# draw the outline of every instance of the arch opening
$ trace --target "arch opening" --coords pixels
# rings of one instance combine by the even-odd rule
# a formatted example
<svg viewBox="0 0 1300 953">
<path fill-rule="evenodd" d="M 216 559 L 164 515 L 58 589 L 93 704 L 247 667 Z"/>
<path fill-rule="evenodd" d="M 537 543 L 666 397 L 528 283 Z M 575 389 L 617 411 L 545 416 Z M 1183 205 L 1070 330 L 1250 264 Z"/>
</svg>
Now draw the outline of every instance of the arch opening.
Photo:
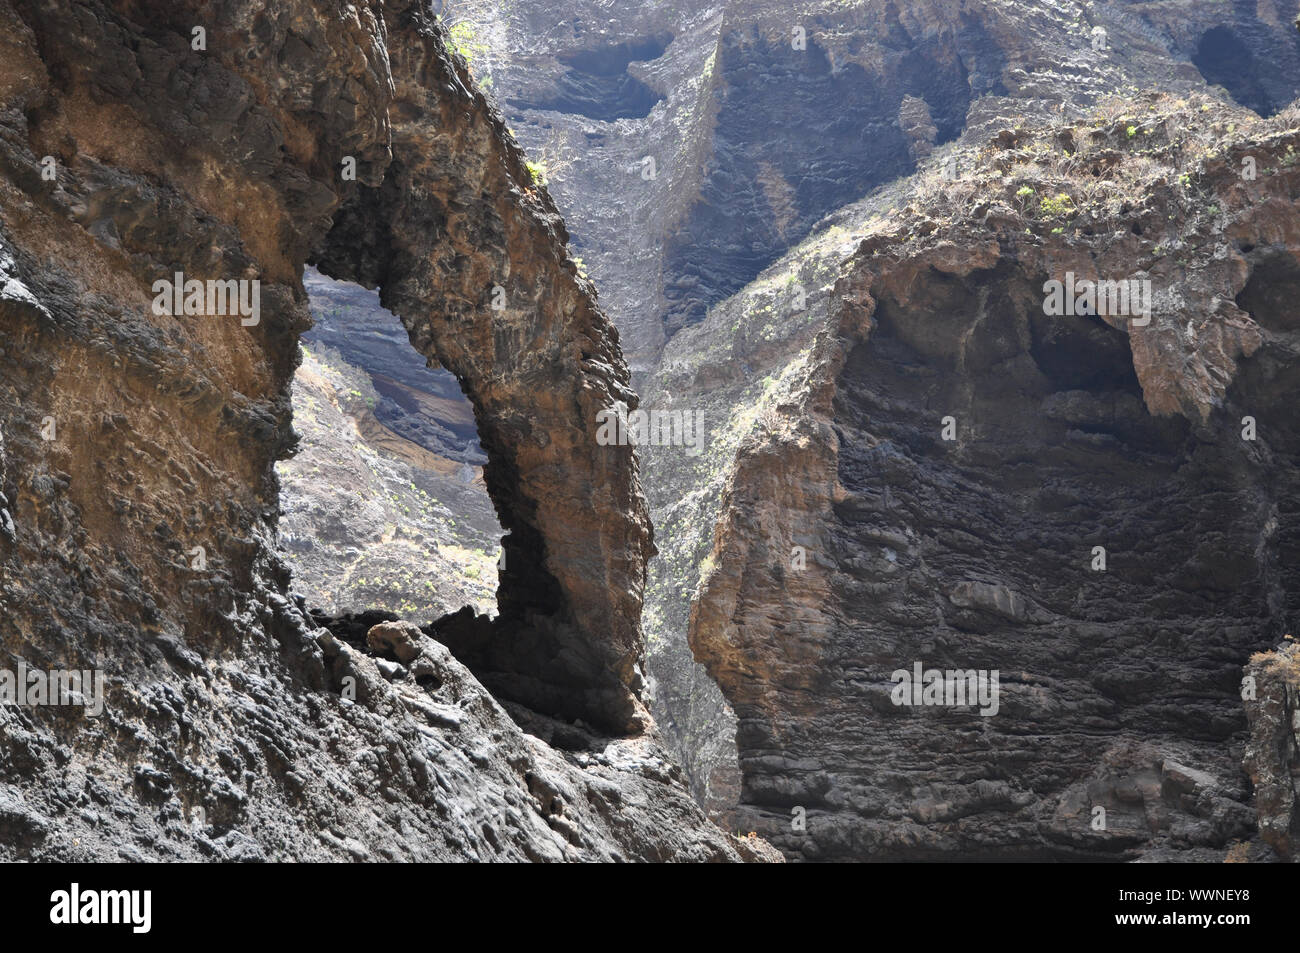
<svg viewBox="0 0 1300 953">
<path fill-rule="evenodd" d="M 309 268 L 304 277 L 315 326 L 302 337 L 300 364 L 293 383 L 294 420 L 299 439 L 295 456 L 277 465 L 281 489 L 280 543 L 293 571 L 296 588 L 322 619 L 370 612 L 423 625 L 468 606 L 477 614 L 494 617 L 502 532 L 483 479 L 483 454 L 471 405 L 452 374 L 431 367 L 413 350 L 399 321 L 382 307 L 375 293 L 348 282 L 336 282 Z"/>
<path fill-rule="evenodd" d="M 448 647 L 496 697 L 551 718 L 574 721 L 611 734 L 639 733 L 651 723 L 641 699 L 645 648 L 639 625 L 646 562 L 654 549 L 631 446 L 603 446 L 597 438 L 597 415 L 617 402 L 636 404 L 614 332 L 563 250 L 567 239 L 550 199 L 522 184 L 532 180 L 517 151 L 508 163 L 478 163 L 469 145 L 431 139 L 428 124 L 408 125 L 395 124 L 392 160 L 341 206 L 307 263 L 325 275 L 377 291 L 381 308 L 398 317 L 415 352 L 451 373 L 470 403 L 483 457 L 483 483 L 504 535 L 494 615 L 466 606 L 427 625 L 424 632 Z"/>
</svg>

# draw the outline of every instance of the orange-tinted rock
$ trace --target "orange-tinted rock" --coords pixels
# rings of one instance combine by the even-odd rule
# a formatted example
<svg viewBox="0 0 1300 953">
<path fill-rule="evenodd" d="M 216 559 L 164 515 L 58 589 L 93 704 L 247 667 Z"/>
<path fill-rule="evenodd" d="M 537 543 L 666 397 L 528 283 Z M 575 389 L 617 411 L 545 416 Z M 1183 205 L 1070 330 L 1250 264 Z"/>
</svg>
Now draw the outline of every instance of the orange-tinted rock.
<svg viewBox="0 0 1300 953">
<path fill-rule="evenodd" d="M 0 707 L 5 859 L 651 859 L 734 860 L 753 855 L 706 821 L 652 734 L 610 738 L 642 727 L 639 616 L 650 533 L 631 448 L 597 446 L 595 413 L 617 400 L 634 403 L 615 333 L 565 254 L 563 225 L 495 114 L 444 48 L 445 33 L 423 4 L 9 2 L 0 3 L 0 665 L 99 670 L 107 682 L 100 716 L 71 707 Z M 402 643 L 410 671 L 314 626 L 288 594 L 290 578 L 274 547 L 279 494 L 272 465 L 294 446 L 288 387 L 308 313 L 300 275 L 308 259 L 381 287 L 421 351 L 451 367 L 474 402 L 489 461 L 487 483 L 509 538 L 499 620 L 485 644 L 457 648 L 500 693 L 543 709 L 530 736 L 447 649 L 422 636 Z M 191 280 L 259 281 L 259 314 L 159 314 L 153 284 L 180 272 Z M 490 309 L 494 284 L 507 292 L 503 311 Z M 560 735 L 571 754 L 538 740 Z"/>
</svg>

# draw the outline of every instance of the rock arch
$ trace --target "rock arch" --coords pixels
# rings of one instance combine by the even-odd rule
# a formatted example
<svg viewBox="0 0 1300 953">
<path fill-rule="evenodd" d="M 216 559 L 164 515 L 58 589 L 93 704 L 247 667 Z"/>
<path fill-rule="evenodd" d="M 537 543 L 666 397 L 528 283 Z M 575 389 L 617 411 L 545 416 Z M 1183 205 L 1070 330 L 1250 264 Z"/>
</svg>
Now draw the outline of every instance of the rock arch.
<svg viewBox="0 0 1300 953">
<path fill-rule="evenodd" d="M 415 26 L 423 41 L 393 49 L 394 98 L 389 110 L 392 158 L 376 183 L 360 185 L 343 205 L 313 258 L 324 273 L 379 289 L 383 305 L 401 318 L 417 351 L 454 373 L 473 404 L 484 450 L 489 458 L 484 475 L 506 536 L 496 621 L 464 611 L 435 625 L 433 632 L 498 693 L 553 715 L 582 718 L 612 730 L 631 730 L 646 721 L 639 700 L 643 651 L 639 622 L 646 561 L 652 551 L 650 529 L 630 447 L 601 447 L 595 440 L 596 414 L 616 400 L 634 401 L 615 330 L 594 303 L 592 290 L 564 254 L 568 235 L 549 197 L 535 187 L 521 155 L 480 93 L 446 96 L 445 89 L 463 86 L 463 76 L 444 73 L 431 22 Z M 488 137 L 501 140 L 504 150 L 483 148 Z M 456 116 L 469 107 L 474 122 Z"/>
<path fill-rule="evenodd" d="M 270 580 L 274 604 L 283 605 L 289 582 L 270 551 L 278 492 L 273 465 L 293 447 L 289 384 L 308 317 L 301 269 L 310 260 L 330 275 L 381 289 L 384 306 L 402 316 L 417 350 L 454 372 L 473 403 L 489 461 L 486 479 L 508 539 L 497 623 L 456 616 L 438 634 L 495 692 L 541 711 L 622 732 L 642 726 L 640 613 L 651 534 L 631 447 L 598 447 L 596 413 L 617 400 L 635 403 L 617 335 L 564 251 L 568 236 L 550 197 L 535 187 L 521 152 L 460 61 L 445 54 L 442 28 L 422 3 L 270 5 L 175 3 L 139 19 L 130 5 L 1 5 L 10 65 L 0 81 L 11 137 L 2 156 L 27 191 L 7 199 L 0 219 L 18 252 L 15 273 L 57 317 L 37 325 L 88 346 L 102 364 L 98 414 L 119 428 L 152 426 L 151 413 L 186 422 L 170 444 L 154 442 L 134 470 L 135 486 L 115 486 L 126 438 L 67 426 L 68 446 L 106 445 L 66 459 L 42 453 L 40 441 L 8 442 L 10 455 L 59 461 L 74 488 L 67 502 L 100 520 L 104 546 L 129 554 L 142 629 L 174 632 L 202 653 L 250 635 L 228 621 L 243 599 L 262 606 L 261 580 Z M 198 278 L 258 278 L 263 311 L 258 325 L 161 320 L 147 314 L 150 282 L 179 270 Z M 221 537 L 203 540 L 222 585 L 197 588 L 182 557 L 196 531 Z M 58 158 L 59 182 L 42 185 L 39 162 L 46 152 Z M 23 254 L 42 245 L 77 245 L 77 255 Z M 15 390 L 43 394 L 37 366 L 32 382 L 14 378 Z M 104 612 L 127 632 L 131 620 L 115 607 Z M 206 49 L 192 48 L 194 25 L 205 26 Z M 49 542 L 32 539 L 32 559 L 45 559 Z M 504 310 L 490 308 L 497 285 L 506 293 Z M 33 402 L 18 409 L 26 416 L 51 412 Z M 177 537 L 159 547 L 160 525 Z M 128 274 L 132 286 L 101 279 Z M 72 262 L 57 281 L 58 261 Z"/>
</svg>

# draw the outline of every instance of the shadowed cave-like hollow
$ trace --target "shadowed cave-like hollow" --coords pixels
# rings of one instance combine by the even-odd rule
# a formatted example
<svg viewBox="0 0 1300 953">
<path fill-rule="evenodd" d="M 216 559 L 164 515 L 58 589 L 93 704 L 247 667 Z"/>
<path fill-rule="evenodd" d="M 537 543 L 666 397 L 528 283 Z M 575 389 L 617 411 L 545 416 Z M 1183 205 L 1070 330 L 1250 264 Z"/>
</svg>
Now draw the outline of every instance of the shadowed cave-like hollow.
<svg viewBox="0 0 1300 953">
<path fill-rule="evenodd" d="M 578 51 L 558 57 L 568 69 L 558 80 L 552 95 L 533 101 L 511 101 L 514 108 L 548 110 L 580 115 L 594 120 L 611 121 L 623 118 L 645 118 L 665 97 L 629 73 L 628 68 L 632 62 L 652 61 L 663 55 L 672 39 L 671 35 L 664 34 L 636 41 Z"/>
<path fill-rule="evenodd" d="M 1216 26 L 1206 31 L 1199 40 L 1191 60 L 1208 83 L 1223 87 L 1236 102 L 1265 117 L 1271 116 L 1291 102 L 1300 91 L 1300 36 L 1295 29 L 1270 31 L 1251 19 L 1231 26 Z"/>
<path fill-rule="evenodd" d="M 773 482 L 757 464 L 736 478 L 735 529 L 721 539 L 722 556 L 747 561 L 739 586 L 706 593 L 694 610 L 692 639 L 736 708 L 743 786 L 739 816 L 787 853 L 813 859 L 936 859 L 959 847 L 969 859 L 1126 859 L 1173 844 L 1217 849 L 1250 831 L 1249 790 L 1239 764 L 1248 724 L 1240 696 L 1242 663 L 1282 638 L 1296 603 L 1293 420 L 1295 331 L 1286 303 L 1297 285 L 1294 257 L 1283 249 L 1241 242 L 1251 274 L 1237 300 L 1265 333 L 1223 400 L 1205 419 L 1150 413 L 1136 371 L 1128 332 L 1094 316 L 1046 317 L 1039 290 L 1050 273 L 1027 247 L 958 276 L 911 261 L 864 265 L 856 337 L 835 367 L 833 474 L 837 495 L 815 516 L 820 549 L 835 570 L 822 579 L 784 572 L 782 551 L 750 527 L 764 524 L 764 507 L 802 505 L 750 497 Z M 921 712 L 892 703 L 890 673 L 918 662 L 935 667 L 1002 671 L 1000 717 L 984 719 L 974 709 Z M 788 686 L 783 705 L 728 670 L 739 639 L 748 658 L 774 659 L 763 683 Z M 1201 802 L 1189 810 L 1179 764 L 1206 772 Z M 1091 804 L 1109 812 L 1105 837 L 1097 837 L 1086 821 Z M 814 632 L 804 643 L 769 634 L 755 619 L 771 628 Z M 808 835 L 790 833 L 790 811 L 807 809 Z M 1240 422 L 1249 413 L 1266 436 L 1244 442 Z M 804 754 L 799 762 L 769 756 L 783 745 Z M 956 440 L 941 437 L 944 414 L 956 421 Z M 1158 779 L 1135 799 L 1133 778 Z M 718 623 L 712 606 L 743 607 Z M 782 486 L 822 485 L 794 473 Z M 1098 571 L 1096 546 L 1103 546 L 1108 562 Z"/>
</svg>

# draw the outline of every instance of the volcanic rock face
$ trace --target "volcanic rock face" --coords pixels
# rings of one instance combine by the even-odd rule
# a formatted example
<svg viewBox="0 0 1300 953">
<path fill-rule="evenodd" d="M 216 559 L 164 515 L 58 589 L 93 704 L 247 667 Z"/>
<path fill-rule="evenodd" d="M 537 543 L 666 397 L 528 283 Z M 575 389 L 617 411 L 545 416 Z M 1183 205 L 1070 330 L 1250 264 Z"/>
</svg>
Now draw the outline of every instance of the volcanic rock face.
<svg viewBox="0 0 1300 953">
<path fill-rule="evenodd" d="M 951 157 L 954 139 L 979 149 L 1000 129 L 1031 128 L 1104 109 L 1120 116 L 1126 103 L 1160 90 L 1183 96 L 1221 85 L 1224 96 L 1267 116 L 1300 92 L 1300 52 L 1293 0 L 1242 4 L 1093 2 L 971 4 L 958 0 L 778 3 L 754 0 L 611 6 L 602 0 L 515 4 L 492 0 L 453 0 L 445 14 L 477 35 L 471 44 L 475 73 L 489 79 L 520 139 L 546 167 L 550 186 L 620 333 L 646 406 L 704 412 L 709 435 L 701 457 L 672 448 L 642 447 L 643 474 L 660 556 L 650 562 L 646 619 L 655 716 L 681 752 L 698 798 L 716 808 L 737 788 L 733 758 L 723 737 L 735 720 L 686 647 L 689 602 L 709 568 L 713 527 L 726 518 L 719 505 L 744 437 L 802 386 L 821 386 L 804 355 L 835 304 L 832 290 L 872 213 L 887 218 L 905 175 L 932 180 Z M 1138 354 L 1133 371 L 1162 407 L 1199 404 L 1214 382 L 1157 381 L 1144 369 L 1153 356 Z M 1219 373 L 1197 365 L 1252 346 L 1227 321 L 1190 356 L 1190 374 Z M 631 100 L 631 78 L 663 99 L 643 114 L 649 98 Z M 1068 363 L 1071 344 L 1045 344 L 1058 349 L 1054 364 Z M 779 452 L 809 453 L 807 434 Z M 865 210 L 856 200 L 873 189 L 881 200 Z M 753 681 L 765 663 L 760 654 L 747 661 Z M 1160 346 L 1165 330 L 1132 347 Z M 1134 129 L 1139 148 L 1156 132 Z M 795 491 L 773 485 L 776 499 Z"/>
<path fill-rule="evenodd" d="M 1292 116 L 1234 138 L 1214 105 L 1191 102 L 1185 139 L 1158 108 L 1131 121 L 1150 133 L 1141 158 L 1127 153 L 1130 121 L 1004 133 L 962 159 L 965 182 L 919 184 L 910 205 L 865 241 L 847 264 L 802 374 L 739 453 L 691 624 L 691 643 L 736 709 L 743 787 L 739 823 L 757 828 L 790 856 L 823 859 L 1222 857 L 1223 849 L 1256 833 L 1249 786 L 1241 767 L 1247 736 L 1240 666 L 1278 640 L 1297 611 L 1297 472 L 1295 295 L 1300 232 L 1300 135 Z M 1289 739 L 1285 692 L 1261 671 L 1269 701 L 1251 710 L 1261 832 L 1284 855 L 1292 823 L 1290 757 L 1266 753 Z M 1151 313 L 1122 314 L 1100 304 L 1049 314 L 1050 280 L 1149 282 Z M 917 668 L 1000 676 L 993 704 L 898 691 Z M 1172 170 L 1144 182 L 1145 161 Z"/>
<path fill-rule="evenodd" d="M 1252 858 L 1295 856 L 1294 653 L 1250 659 L 1293 628 L 1296 595 L 1297 173 L 1295 4 L 873 2 L 734 0 L 612 9 L 607 0 L 522 4 L 465 0 L 480 36 L 458 41 L 543 165 L 532 171 L 422 5 L 0 1 L 0 641 L 8 666 L 97 670 L 109 677 L 100 718 L 74 707 L 0 707 L 0 843 L 11 857 L 741 859 L 762 854 L 709 825 L 684 790 L 799 858 L 1215 858 L 1249 840 Z M 380 615 L 311 620 L 273 549 L 279 503 L 273 464 L 293 451 L 289 389 L 308 315 L 302 265 L 374 289 L 421 356 L 449 371 L 473 408 L 478 450 L 448 421 L 403 421 L 421 437 L 458 433 L 508 534 L 495 620 L 467 608 L 418 630 Z M 543 178 L 576 225 L 573 243 L 604 287 L 650 407 L 706 415 L 704 448 L 642 447 L 664 557 L 656 562 L 631 448 L 598 445 L 596 413 L 634 397 L 615 333 L 596 307 Z M 152 284 L 175 276 L 261 282 L 256 316 L 158 314 Z M 1046 314 L 1046 282 L 1136 281 L 1151 313 L 1118 314 L 1085 297 Z M 963 672 L 994 694 L 963 704 L 898 690 L 916 669 Z M 678 773 L 646 726 L 646 692 L 688 768 Z M 739 772 L 730 770 L 726 694 L 738 718 Z M 647 679 L 637 623 L 645 595 L 653 655 Z"/>
<path fill-rule="evenodd" d="M 1300 829 L 1300 812 L 1297 808 L 1297 789 L 1300 776 L 1300 646 L 1289 640 L 1277 650 L 1253 657 L 1247 667 L 1242 692 L 1252 732 L 1244 762 L 1256 791 L 1256 808 L 1261 839 L 1285 858 L 1293 858 Z"/>
<path fill-rule="evenodd" d="M 1241 104 L 1270 116 L 1300 92 L 1300 50 L 1289 0 L 1241 4 L 1095 2 L 969 4 L 963 0 L 852 3 L 814 0 L 795 6 L 776 0 L 701 0 L 611 7 L 606 0 L 543 0 L 525 5 L 494 0 L 446 0 L 444 13 L 471 37 L 464 47 L 532 156 L 545 165 L 550 188 L 619 328 L 634 372 L 653 370 L 667 340 L 742 287 L 808 235 L 821 218 L 894 178 L 914 172 L 927 144 L 951 142 L 992 103 L 1035 113 L 1117 92 L 1177 91 L 1219 84 Z"/>
<path fill-rule="evenodd" d="M 643 726 L 638 621 L 650 534 L 630 448 L 596 445 L 595 412 L 619 400 L 635 405 L 615 334 L 565 255 L 563 226 L 496 116 L 443 49 L 443 34 L 419 4 L 5 2 L 0 7 L 0 630 L 5 667 L 96 670 L 106 676 L 103 714 L 93 719 L 79 706 L 0 706 L 0 843 L 7 858 L 516 858 L 739 859 L 744 848 L 706 822 L 649 736 L 620 741 L 547 719 L 565 715 L 617 733 Z M 288 386 L 308 317 L 301 276 L 308 259 L 330 274 L 381 287 L 385 305 L 401 316 L 417 349 L 451 369 L 474 404 L 490 492 L 508 536 L 498 622 L 461 625 L 459 651 L 500 694 L 542 710 L 506 712 L 444 648 L 424 638 L 407 665 L 316 629 L 287 595 L 288 572 L 271 550 L 279 501 L 272 464 L 294 445 Z M 159 314 L 153 283 L 180 273 L 188 280 L 259 281 L 260 310 L 249 314 Z M 564 754 L 521 732 L 516 719 L 542 738 L 564 733 Z"/>
<path fill-rule="evenodd" d="M 396 93 L 389 107 L 393 159 L 382 182 L 361 186 L 339 211 L 315 261 L 327 274 L 381 289 L 381 303 L 402 319 L 416 348 L 455 374 L 475 408 L 481 442 L 488 459 L 484 476 L 507 536 L 497 622 L 457 631 L 455 650 L 505 694 L 550 711 L 588 718 L 618 730 L 638 726 L 642 647 L 638 626 L 644 565 L 651 552 L 650 532 L 631 459 L 631 447 L 600 447 L 595 439 L 596 416 L 617 400 L 635 406 L 612 332 L 566 257 L 564 227 L 550 202 L 517 185 L 531 180 L 517 151 L 503 158 L 485 144 L 505 131 L 480 97 L 473 102 L 478 121 L 457 123 L 459 105 L 427 78 L 440 53 L 431 34 L 422 45 L 390 51 Z M 511 250 L 537 249 L 531 257 Z"/>
</svg>

